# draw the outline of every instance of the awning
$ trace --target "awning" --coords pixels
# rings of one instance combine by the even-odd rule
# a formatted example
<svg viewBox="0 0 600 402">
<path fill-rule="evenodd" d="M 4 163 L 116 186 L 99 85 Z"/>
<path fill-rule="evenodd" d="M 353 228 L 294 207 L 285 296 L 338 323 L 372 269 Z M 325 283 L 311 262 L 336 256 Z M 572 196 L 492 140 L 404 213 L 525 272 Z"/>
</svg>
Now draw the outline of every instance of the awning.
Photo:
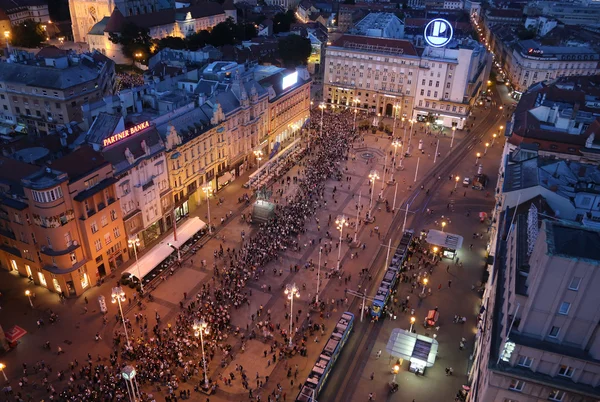
<svg viewBox="0 0 600 402">
<path fill-rule="evenodd" d="M 233 175 L 229 172 L 225 172 L 222 176 L 218 177 L 218 182 L 220 186 L 225 184 L 229 182 L 233 179 Z"/>
<path fill-rule="evenodd" d="M 427 243 L 438 246 L 454 250 L 457 250 L 461 248 L 463 243 L 463 237 L 455 234 L 440 231 L 434 229 L 430 229 L 427 235 L 426 240 Z"/>
<path fill-rule="evenodd" d="M 9 330 L 5 331 L 5 335 L 6 339 L 9 343 L 13 343 L 15 342 L 26 334 L 27 334 L 27 331 L 20 327 L 16 325 L 9 329 Z"/>
<path fill-rule="evenodd" d="M 437 340 L 417 334 L 409 332 L 404 329 L 397 328 L 394 329 L 386 346 L 386 351 L 392 356 L 408 360 L 412 362 L 419 362 L 428 367 L 432 367 L 435 361 L 439 345 Z"/>
</svg>

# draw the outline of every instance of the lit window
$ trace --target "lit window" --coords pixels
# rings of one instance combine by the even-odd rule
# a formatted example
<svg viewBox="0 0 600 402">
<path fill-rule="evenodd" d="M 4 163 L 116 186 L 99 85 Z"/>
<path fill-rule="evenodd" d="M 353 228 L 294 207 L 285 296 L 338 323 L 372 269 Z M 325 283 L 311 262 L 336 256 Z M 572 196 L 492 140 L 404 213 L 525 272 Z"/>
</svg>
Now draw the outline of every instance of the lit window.
<svg viewBox="0 0 600 402">
<path fill-rule="evenodd" d="M 557 401 L 559 402 L 563 400 L 565 396 L 565 392 L 560 390 L 554 390 L 550 392 L 548 399 L 552 401 Z"/>
<path fill-rule="evenodd" d="M 510 390 L 517 391 L 519 392 L 523 390 L 525 384 L 526 383 L 520 380 L 513 379 L 510 384 L 509 387 Z"/>
<path fill-rule="evenodd" d="M 100 239 L 96 239 L 94 242 L 96 251 L 100 251 L 102 248 L 102 243 Z"/>
<path fill-rule="evenodd" d="M 109 245 L 112 241 L 110 233 L 106 233 L 104 236 L 106 246 L 107 245 Z"/>
</svg>

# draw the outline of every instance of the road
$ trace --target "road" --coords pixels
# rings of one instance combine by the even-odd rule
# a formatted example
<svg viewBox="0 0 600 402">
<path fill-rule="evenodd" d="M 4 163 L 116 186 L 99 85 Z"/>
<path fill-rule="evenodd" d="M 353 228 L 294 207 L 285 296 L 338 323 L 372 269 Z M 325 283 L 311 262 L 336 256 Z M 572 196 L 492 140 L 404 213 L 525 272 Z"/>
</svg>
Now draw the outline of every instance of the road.
<svg viewBox="0 0 600 402">
<path fill-rule="evenodd" d="M 504 111 L 496 107 L 485 116 L 479 116 L 483 121 L 472 130 L 461 143 L 457 144 L 454 150 L 417 183 L 414 190 L 407 198 L 394 218 L 389 235 L 381 241 L 385 245 L 391 237 L 392 247 L 398 244 L 401 237 L 404 218 L 404 209 L 408 202 L 410 214 L 408 218 L 406 227 L 412 229 L 417 233 L 429 224 L 426 209 L 441 204 L 442 208 L 436 210 L 446 210 L 442 207 L 448 200 L 446 191 L 441 195 L 441 188 L 448 184 L 447 177 L 457 173 L 457 168 L 463 160 L 472 165 L 476 148 L 481 148 L 480 142 L 499 126 L 504 123 Z M 374 346 L 384 326 L 403 326 L 387 320 L 374 324 L 367 319 L 362 323 L 358 322 L 344 352 L 338 361 L 337 367 L 344 367 L 343 371 L 337 368 L 330 377 L 329 382 L 319 399 L 325 401 L 342 401 L 361 400 L 363 393 L 356 391 L 361 383 L 360 378 L 365 376 L 365 366 L 372 355 Z M 381 248 L 371 268 L 373 278 L 368 289 L 368 294 L 373 295 L 376 291 L 385 271 L 386 248 Z M 356 298 L 351 306 L 350 310 L 355 311 L 362 300 Z M 502 100 L 496 91 L 494 98 L 498 104 Z M 497 165 L 489 169 L 492 173 L 497 171 Z M 488 189 L 494 189 L 493 183 L 489 183 Z M 425 190 L 429 188 L 429 195 Z M 489 199 L 493 204 L 493 197 Z M 457 345 L 460 338 L 455 341 Z M 463 191 L 461 186 L 458 191 Z"/>
</svg>

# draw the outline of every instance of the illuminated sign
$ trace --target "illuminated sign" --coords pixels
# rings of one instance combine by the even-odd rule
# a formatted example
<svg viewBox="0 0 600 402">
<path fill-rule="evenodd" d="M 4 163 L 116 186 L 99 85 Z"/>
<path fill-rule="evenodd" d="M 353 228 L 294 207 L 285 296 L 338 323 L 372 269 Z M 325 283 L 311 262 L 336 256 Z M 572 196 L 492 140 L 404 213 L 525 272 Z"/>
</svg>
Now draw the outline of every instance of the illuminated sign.
<svg viewBox="0 0 600 402">
<path fill-rule="evenodd" d="M 284 77 L 283 76 L 282 84 L 282 88 L 284 91 L 287 87 L 288 88 L 297 83 L 298 79 L 298 73 L 297 71 L 295 72 L 290 74 Z"/>
<path fill-rule="evenodd" d="M 109 146 L 134 134 L 149 127 L 150 124 L 148 120 L 130 128 L 104 139 L 103 142 L 103 146 Z"/>
<path fill-rule="evenodd" d="M 544 53 L 544 51 L 540 49 L 535 49 L 531 48 L 529 49 L 528 50 L 528 54 L 536 56 L 542 56 Z"/>
<path fill-rule="evenodd" d="M 424 36 L 425 40 L 430 46 L 435 47 L 442 47 L 448 44 L 452 38 L 453 34 L 453 29 L 450 23 L 444 19 L 438 18 L 429 22 L 426 26 L 424 32 Z"/>
</svg>

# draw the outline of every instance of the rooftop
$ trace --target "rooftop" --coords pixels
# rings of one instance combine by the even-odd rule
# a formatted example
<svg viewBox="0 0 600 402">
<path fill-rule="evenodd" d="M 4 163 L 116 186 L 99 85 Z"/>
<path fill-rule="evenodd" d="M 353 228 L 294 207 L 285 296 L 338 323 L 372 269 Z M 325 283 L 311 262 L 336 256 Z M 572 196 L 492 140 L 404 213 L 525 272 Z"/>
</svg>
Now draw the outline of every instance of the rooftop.
<svg viewBox="0 0 600 402">
<path fill-rule="evenodd" d="M 52 169 L 67 173 L 68 174 L 70 183 L 72 183 L 100 168 L 107 165 L 108 163 L 99 152 L 94 151 L 92 147 L 88 145 L 84 145 L 65 156 L 51 163 Z"/>
<path fill-rule="evenodd" d="M 562 222 L 558 222 L 546 221 L 546 226 L 548 250 L 549 254 L 571 259 L 584 260 L 597 264 L 600 262 L 600 231 L 596 230 L 577 224 L 569 224 Z"/>
<path fill-rule="evenodd" d="M 413 56 L 418 56 L 418 53 L 410 41 L 394 39 L 377 38 L 354 35 L 342 35 L 341 37 L 334 41 L 330 47 L 339 47 L 374 53 L 391 54 Z"/>
</svg>

